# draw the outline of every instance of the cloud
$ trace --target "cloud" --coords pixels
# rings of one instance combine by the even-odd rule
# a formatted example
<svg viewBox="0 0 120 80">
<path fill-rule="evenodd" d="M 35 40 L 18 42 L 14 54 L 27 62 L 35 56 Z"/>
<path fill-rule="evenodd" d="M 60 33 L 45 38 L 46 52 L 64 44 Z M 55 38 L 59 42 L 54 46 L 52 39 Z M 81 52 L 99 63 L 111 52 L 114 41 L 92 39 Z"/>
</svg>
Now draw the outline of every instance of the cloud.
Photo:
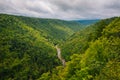
<svg viewBox="0 0 120 80">
<path fill-rule="evenodd" d="M 0 0 L 0 13 L 16 14 L 21 15 L 36 17 L 49 18 L 68 19 L 66 20 L 79 19 L 89 19 L 104 18 L 116 16 L 120 16 L 120 1 L 118 0 Z"/>
</svg>

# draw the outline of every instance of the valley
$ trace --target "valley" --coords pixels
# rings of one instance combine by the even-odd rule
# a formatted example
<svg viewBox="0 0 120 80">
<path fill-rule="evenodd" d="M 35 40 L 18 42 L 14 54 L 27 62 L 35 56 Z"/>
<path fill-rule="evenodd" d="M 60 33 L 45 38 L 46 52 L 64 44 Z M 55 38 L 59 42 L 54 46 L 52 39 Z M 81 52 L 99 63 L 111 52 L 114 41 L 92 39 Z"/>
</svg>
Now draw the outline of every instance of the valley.
<svg viewBox="0 0 120 80">
<path fill-rule="evenodd" d="M 85 21 L 85 25 L 77 21 L 70 21 L 55 19 L 51 19 L 37 18 L 31 17 L 19 16 L 4 14 L 0 14 L 0 80 L 120 80 L 120 17 L 116 17 L 105 19 L 99 20 L 91 23 L 90 21 L 86 22 Z M 87 24 L 92 23 L 89 25 Z"/>
</svg>

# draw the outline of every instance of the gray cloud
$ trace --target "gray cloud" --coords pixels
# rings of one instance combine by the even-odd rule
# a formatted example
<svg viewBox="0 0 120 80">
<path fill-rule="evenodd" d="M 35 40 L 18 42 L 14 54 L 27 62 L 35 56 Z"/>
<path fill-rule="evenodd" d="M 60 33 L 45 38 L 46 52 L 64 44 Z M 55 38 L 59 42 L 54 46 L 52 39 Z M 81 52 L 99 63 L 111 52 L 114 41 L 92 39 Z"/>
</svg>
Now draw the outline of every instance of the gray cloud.
<svg viewBox="0 0 120 80">
<path fill-rule="evenodd" d="M 4 13 L 13 14 L 23 15 L 35 17 L 50 18 L 66 19 L 70 20 L 68 19 L 89 19 L 104 18 L 116 16 L 120 16 L 120 1 L 118 0 L 0 0 L 0 13 Z"/>
</svg>

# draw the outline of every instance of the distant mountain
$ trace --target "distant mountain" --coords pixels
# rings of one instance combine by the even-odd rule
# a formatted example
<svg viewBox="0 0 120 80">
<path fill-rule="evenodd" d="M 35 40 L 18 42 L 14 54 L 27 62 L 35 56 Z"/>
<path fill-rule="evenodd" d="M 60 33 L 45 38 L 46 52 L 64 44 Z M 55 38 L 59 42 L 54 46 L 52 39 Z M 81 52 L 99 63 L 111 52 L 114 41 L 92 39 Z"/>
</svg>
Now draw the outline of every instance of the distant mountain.
<svg viewBox="0 0 120 80">
<path fill-rule="evenodd" d="M 101 20 L 99 19 L 94 19 L 92 20 L 76 20 L 76 22 L 80 22 L 78 23 L 85 25 L 90 25 L 95 23 Z"/>
</svg>

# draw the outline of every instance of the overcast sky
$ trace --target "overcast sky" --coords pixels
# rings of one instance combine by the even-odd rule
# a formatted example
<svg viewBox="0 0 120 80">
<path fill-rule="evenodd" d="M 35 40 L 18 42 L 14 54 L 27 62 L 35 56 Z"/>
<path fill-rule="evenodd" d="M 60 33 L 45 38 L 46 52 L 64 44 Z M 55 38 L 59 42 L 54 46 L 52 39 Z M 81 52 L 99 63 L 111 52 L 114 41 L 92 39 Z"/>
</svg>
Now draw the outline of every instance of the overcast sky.
<svg viewBox="0 0 120 80">
<path fill-rule="evenodd" d="M 0 0 L 0 13 L 14 14 L 28 16 L 44 18 L 51 18 L 64 19 L 68 20 L 77 19 L 93 19 L 106 18 L 116 16 L 120 16 L 120 0 Z"/>
</svg>

